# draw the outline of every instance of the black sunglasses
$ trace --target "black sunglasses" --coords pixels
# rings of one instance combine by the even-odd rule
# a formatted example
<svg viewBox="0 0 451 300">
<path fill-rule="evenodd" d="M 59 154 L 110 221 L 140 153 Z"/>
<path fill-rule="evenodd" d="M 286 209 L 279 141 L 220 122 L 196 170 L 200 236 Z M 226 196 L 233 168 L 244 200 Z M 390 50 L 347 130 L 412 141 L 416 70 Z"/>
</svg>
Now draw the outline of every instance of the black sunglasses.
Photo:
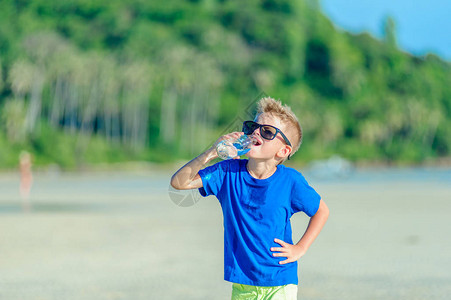
<svg viewBox="0 0 451 300">
<path fill-rule="evenodd" d="M 253 133 L 257 128 L 259 128 L 261 137 L 267 140 L 272 140 L 276 137 L 279 132 L 287 145 L 292 146 L 289 140 L 288 139 L 281 130 L 273 126 L 269 125 L 265 125 L 259 124 L 253 121 L 244 121 L 243 124 L 242 130 L 244 134 L 249 135 Z"/>
</svg>

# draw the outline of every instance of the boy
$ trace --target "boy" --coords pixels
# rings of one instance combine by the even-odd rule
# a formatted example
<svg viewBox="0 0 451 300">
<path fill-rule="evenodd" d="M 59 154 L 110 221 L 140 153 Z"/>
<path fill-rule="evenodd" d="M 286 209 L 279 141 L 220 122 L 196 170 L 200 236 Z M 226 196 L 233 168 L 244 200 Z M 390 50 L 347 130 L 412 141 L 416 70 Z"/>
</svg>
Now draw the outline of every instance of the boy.
<svg viewBox="0 0 451 300">
<path fill-rule="evenodd" d="M 177 189 L 191 189 L 198 188 L 202 196 L 215 195 L 218 199 L 223 210 L 224 236 L 224 279 L 233 283 L 232 292 L 232 299 L 297 299 L 297 260 L 303 256 L 320 232 L 329 215 L 329 209 L 314 189 L 310 187 L 302 175 L 294 169 L 286 167 L 281 164 L 299 149 L 302 137 L 302 132 L 298 120 L 289 107 L 271 98 L 267 97 L 260 100 L 255 121 L 247 121 L 243 123 L 243 132 L 235 132 L 220 137 L 212 147 L 185 165 L 172 176 L 171 185 Z M 205 164 L 217 157 L 215 148 L 220 141 L 241 136 L 243 133 L 254 137 L 256 141 L 247 154 L 248 160 L 235 159 L 222 161 L 202 170 Z M 303 236 L 298 243 L 293 244 L 290 219 L 293 214 L 302 211 L 312 218 Z"/>
</svg>

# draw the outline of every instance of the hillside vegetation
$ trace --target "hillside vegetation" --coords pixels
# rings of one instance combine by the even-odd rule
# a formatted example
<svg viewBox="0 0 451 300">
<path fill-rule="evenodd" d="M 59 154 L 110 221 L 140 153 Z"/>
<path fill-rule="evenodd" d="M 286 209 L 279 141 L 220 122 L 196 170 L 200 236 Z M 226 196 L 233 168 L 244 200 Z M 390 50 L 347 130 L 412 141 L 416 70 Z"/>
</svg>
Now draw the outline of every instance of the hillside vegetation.
<svg viewBox="0 0 451 300">
<path fill-rule="evenodd" d="M 164 0 L 103 0 L 91 1 L 1 0 L 0 5 L 0 162 L 0 167 L 9 168 L 17 165 L 19 151 L 24 150 L 32 151 L 36 165 L 55 163 L 65 168 L 76 168 L 86 164 L 141 160 L 161 162 L 192 157 L 210 145 L 224 131 L 237 129 L 238 123 L 252 112 L 252 105 L 261 95 L 269 95 L 290 105 L 299 117 L 304 130 L 304 144 L 292 160 L 302 162 L 337 154 L 353 161 L 373 161 L 395 163 L 417 163 L 451 156 L 451 65 L 433 54 L 420 58 L 397 49 L 395 22 L 388 17 L 384 24 L 385 39 L 379 41 L 366 33 L 354 35 L 338 30 L 320 11 L 318 1 L 258 0 Z"/>
</svg>

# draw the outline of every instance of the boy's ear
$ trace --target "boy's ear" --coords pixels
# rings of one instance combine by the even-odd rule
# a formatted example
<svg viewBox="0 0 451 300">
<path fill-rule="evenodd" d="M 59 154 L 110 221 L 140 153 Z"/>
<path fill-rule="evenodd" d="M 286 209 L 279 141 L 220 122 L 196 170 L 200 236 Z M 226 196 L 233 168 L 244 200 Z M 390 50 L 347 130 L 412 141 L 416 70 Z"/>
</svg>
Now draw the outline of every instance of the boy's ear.
<svg viewBox="0 0 451 300">
<path fill-rule="evenodd" d="M 279 157 L 286 158 L 289 156 L 292 151 L 292 147 L 288 145 L 284 145 L 284 147 L 283 147 L 279 150 L 277 154 Z"/>
</svg>

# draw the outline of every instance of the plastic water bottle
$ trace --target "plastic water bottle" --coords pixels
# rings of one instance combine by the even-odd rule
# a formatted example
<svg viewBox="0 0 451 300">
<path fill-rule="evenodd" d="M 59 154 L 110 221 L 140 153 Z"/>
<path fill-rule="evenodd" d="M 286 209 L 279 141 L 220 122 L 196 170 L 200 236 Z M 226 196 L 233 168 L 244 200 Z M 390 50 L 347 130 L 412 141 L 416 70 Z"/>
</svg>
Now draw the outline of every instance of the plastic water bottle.
<svg viewBox="0 0 451 300">
<path fill-rule="evenodd" d="M 219 157 L 224 160 L 233 158 L 239 156 L 243 155 L 249 151 L 250 151 L 250 147 L 254 144 L 255 138 L 243 134 L 240 138 L 236 139 L 230 139 L 222 141 L 217 145 L 216 150 Z"/>
</svg>

